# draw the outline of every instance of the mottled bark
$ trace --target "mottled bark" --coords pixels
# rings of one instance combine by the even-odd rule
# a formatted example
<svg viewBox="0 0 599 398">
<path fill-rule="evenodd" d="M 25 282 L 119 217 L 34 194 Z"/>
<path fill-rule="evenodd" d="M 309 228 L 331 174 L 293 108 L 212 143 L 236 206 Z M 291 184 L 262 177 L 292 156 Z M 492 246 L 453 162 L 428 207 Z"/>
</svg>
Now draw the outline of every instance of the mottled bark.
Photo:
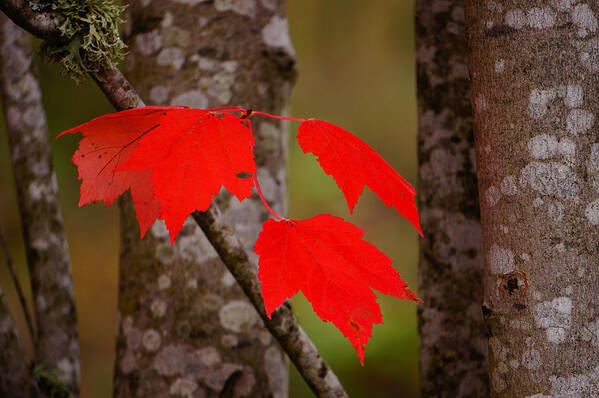
<svg viewBox="0 0 599 398">
<path fill-rule="evenodd" d="M 599 397 L 599 274 L 596 267 L 599 262 L 599 144 L 596 115 L 599 110 L 599 99 L 596 94 L 599 83 L 599 40 L 597 33 L 599 7 L 596 2 L 507 0 L 502 2 L 476 0 L 471 2 L 467 14 L 475 130 L 485 254 L 484 292 L 484 314 L 490 336 L 489 347 L 492 397 Z"/>
<path fill-rule="evenodd" d="M 117 67 L 111 69 L 96 73 L 91 76 L 113 106 L 119 111 L 139 107 L 145 106 L 145 104 L 138 94 L 127 80 Z"/>
<path fill-rule="evenodd" d="M 214 397 L 219 396 L 285 397 L 287 390 L 286 362 L 279 346 L 266 329 L 259 315 L 224 266 L 207 239 L 191 218 L 171 247 L 163 222 L 156 224 L 141 241 L 133 212 L 126 206 L 122 214 L 122 240 L 120 270 L 119 309 L 121 320 L 118 337 L 115 391 L 118 396 L 163 396 L 172 394 Z M 132 2 L 128 12 L 125 40 L 130 48 L 125 63 L 125 73 L 149 105 L 185 105 L 196 108 L 236 105 L 280 114 L 285 112 L 295 74 L 293 49 L 290 44 L 281 2 L 259 2 L 249 0 L 237 2 Z M 259 178 L 265 195 L 278 212 L 286 213 L 285 159 L 287 138 L 284 123 L 254 120 L 256 133 L 256 157 Z M 263 223 L 269 216 L 257 194 L 240 204 L 237 199 L 225 192 L 217 198 L 225 223 L 231 225 L 256 264 L 252 248 Z"/>
<path fill-rule="evenodd" d="M 33 59 L 30 36 L 4 15 L 0 15 L 1 40 L 0 51 L 0 90 L 5 117 L 12 165 L 23 231 L 37 324 L 37 334 L 34 338 L 36 362 L 48 370 L 57 370 L 60 376 L 68 385 L 74 397 L 79 393 L 79 349 L 77 337 L 77 323 L 69 258 L 55 176 L 52 168 L 51 153 L 45 116 L 42 106 L 39 84 L 32 70 Z"/>
<path fill-rule="evenodd" d="M 40 397 L 41 395 L 38 390 L 28 364 L 27 356 L 23 348 L 16 328 L 5 301 L 1 287 L 0 290 L 0 397 L 27 398 Z"/>
<path fill-rule="evenodd" d="M 474 142 L 470 101 L 464 14 L 465 0 L 438 2 L 419 0 L 416 7 L 417 59 L 419 128 L 418 135 L 419 165 L 419 206 L 424 237 L 420 242 L 419 281 L 419 293 L 424 302 L 419 308 L 421 387 L 423 397 L 488 397 L 487 344 L 481 310 L 483 292 L 482 281 L 483 262 L 482 235 L 476 185 Z"/>
</svg>

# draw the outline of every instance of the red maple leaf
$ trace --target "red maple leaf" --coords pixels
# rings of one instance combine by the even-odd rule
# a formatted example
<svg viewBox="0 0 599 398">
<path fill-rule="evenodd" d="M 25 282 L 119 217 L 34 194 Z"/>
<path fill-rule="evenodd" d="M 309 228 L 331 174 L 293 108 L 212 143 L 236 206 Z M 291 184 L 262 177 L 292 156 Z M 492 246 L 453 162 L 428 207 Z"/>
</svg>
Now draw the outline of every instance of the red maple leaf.
<svg viewBox="0 0 599 398">
<path fill-rule="evenodd" d="M 333 124 L 315 119 L 307 119 L 300 125 L 297 137 L 300 146 L 304 153 L 310 152 L 318 157 L 318 161 L 325 172 L 333 177 L 346 199 L 351 214 L 355 205 L 365 186 L 367 186 L 380 197 L 387 206 L 392 206 L 411 222 L 422 236 L 419 221 L 418 214 L 414 199 L 416 193 L 412 186 L 399 175 L 379 154 L 359 138 L 345 130 Z"/>
<path fill-rule="evenodd" d="M 134 109 L 102 116 L 63 132 L 57 138 L 65 134 L 71 134 L 82 133 L 83 137 L 80 141 L 78 149 L 72 157 L 72 162 L 77 165 L 79 177 L 82 181 L 80 192 L 79 206 L 99 201 L 103 201 L 107 206 L 111 205 L 119 195 L 130 189 L 142 236 L 160 215 L 160 207 L 158 201 L 154 198 L 149 170 L 143 173 L 127 171 L 114 171 L 118 166 L 129 159 L 132 152 L 138 147 L 140 138 L 154 129 L 166 115 L 179 111 L 185 107 L 149 107 Z"/>
<path fill-rule="evenodd" d="M 204 110 L 182 109 L 175 113 L 165 115 L 158 127 L 141 138 L 137 147 L 128 161 L 122 163 L 117 169 L 136 171 L 150 170 L 154 192 L 160 204 L 160 213 L 168 228 L 173 242 L 188 215 L 196 210 L 203 211 L 207 209 L 215 196 L 223 186 L 240 200 L 250 197 L 253 184 L 252 178 L 243 178 L 244 174 L 250 175 L 256 171 L 253 153 L 254 139 L 252 134 L 241 118 L 227 114 L 219 116 Z"/>
<path fill-rule="evenodd" d="M 374 246 L 362 240 L 363 231 L 337 217 L 322 215 L 301 221 L 283 219 L 270 208 L 257 185 L 256 168 L 253 156 L 254 140 L 250 122 L 228 113 L 240 113 L 247 117 L 257 114 L 283 119 L 298 120 L 235 108 L 221 108 L 210 111 L 180 107 L 145 107 L 103 116 L 64 132 L 60 135 L 81 132 L 84 136 L 71 160 L 77 165 L 82 180 L 80 205 L 102 200 L 108 205 L 129 188 L 134 202 L 142 236 L 157 218 L 164 219 L 170 232 L 172 244 L 188 215 L 195 210 L 205 211 L 223 186 L 240 200 L 250 197 L 254 182 L 248 176 L 253 174 L 259 194 L 265 205 L 278 221 L 270 220 L 266 222 L 255 246 L 255 252 L 260 256 L 259 272 L 266 311 L 269 316 L 283 302 L 301 290 L 323 320 L 332 321 L 353 344 L 363 364 L 365 348 L 374 323 L 382 323 L 382 316 L 373 289 L 401 298 L 416 301 L 422 301 L 411 292 L 391 265 L 392 261 Z M 302 121 L 297 138 L 303 150 L 315 154 L 326 173 L 331 174 L 343 192 L 351 212 L 366 184 L 388 205 L 392 205 L 420 231 L 413 188 L 368 145 L 345 130 L 326 122 L 311 119 Z"/>
<path fill-rule="evenodd" d="M 325 214 L 302 221 L 288 220 L 277 221 L 271 220 L 264 223 L 254 250 L 259 256 L 259 274 L 266 311 L 269 317 L 278 306 L 301 290 L 305 296 L 312 304 L 314 310 L 321 319 L 332 322 L 349 339 L 356 350 L 362 364 L 364 360 L 364 346 L 368 343 L 373 323 L 382 323 L 382 317 L 373 289 L 400 298 L 420 302 L 421 300 L 410 291 L 395 269 L 391 266 L 392 260 L 374 246 L 362 239 L 364 231 L 337 217 Z"/>
<path fill-rule="evenodd" d="M 108 206 L 120 195 L 130 188 L 142 236 L 157 218 L 164 219 L 170 232 L 172 243 L 188 215 L 195 210 L 206 210 L 223 185 L 240 200 L 251 196 L 252 178 L 242 178 L 244 174 L 254 173 L 256 168 L 253 156 L 254 139 L 248 128 L 239 117 L 228 115 L 217 116 L 208 111 L 178 107 L 144 107 L 102 116 L 60 134 L 57 138 L 65 134 L 83 133 L 83 137 L 72 159 L 77 166 L 82 181 L 79 206 L 101 200 Z"/>
</svg>

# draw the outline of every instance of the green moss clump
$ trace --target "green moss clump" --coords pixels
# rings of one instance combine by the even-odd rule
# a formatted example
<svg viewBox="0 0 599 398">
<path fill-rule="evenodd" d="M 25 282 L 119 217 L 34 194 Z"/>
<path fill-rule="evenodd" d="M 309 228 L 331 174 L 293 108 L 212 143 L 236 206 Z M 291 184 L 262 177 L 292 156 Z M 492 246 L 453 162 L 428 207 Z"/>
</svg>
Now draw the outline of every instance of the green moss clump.
<svg viewBox="0 0 599 398">
<path fill-rule="evenodd" d="M 67 39 L 67 44 L 47 40 L 42 44 L 41 51 L 42 55 L 62 65 L 65 73 L 79 83 L 87 73 L 95 73 L 114 67 L 122 58 L 126 46 L 119 37 L 119 25 L 122 21 L 122 13 L 125 7 L 109 1 L 99 0 L 44 0 L 43 4 L 64 16 L 65 20 L 60 29 L 62 36 Z"/>
<path fill-rule="evenodd" d="M 43 394 L 49 398 L 69 398 L 70 392 L 66 382 L 62 379 L 56 370 L 48 370 L 43 364 L 37 364 L 32 371 L 37 384 Z"/>
</svg>

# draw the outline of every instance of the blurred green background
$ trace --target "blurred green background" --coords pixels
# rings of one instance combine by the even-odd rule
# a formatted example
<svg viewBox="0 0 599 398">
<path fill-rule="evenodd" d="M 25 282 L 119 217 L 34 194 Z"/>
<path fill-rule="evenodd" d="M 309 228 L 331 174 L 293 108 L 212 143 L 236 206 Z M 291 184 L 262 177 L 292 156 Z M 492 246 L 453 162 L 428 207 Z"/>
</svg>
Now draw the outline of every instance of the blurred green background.
<svg viewBox="0 0 599 398">
<path fill-rule="evenodd" d="M 315 117 L 340 125 L 364 139 L 414 186 L 417 177 L 415 70 L 412 0 L 287 0 L 288 11 L 292 40 L 297 52 L 300 73 L 293 97 L 291 114 L 300 117 Z M 69 161 L 75 145 L 73 140 L 52 146 L 72 261 L 75 292 L 78 306 L 82 363 L 82 397 L 111 397 L 116 317 L 118 242 L 118 216 L 116 207 L 107 208 L 101 204 L 77 208 L 79 185 L 74 167 Z M 346 387 L 351 397 L 418 397 L 418 341 L 415 303 L 384 297 L 379 298 L 385 323 L 374 327 L 373 336 L 366 350 L 365 366 L 361 367 L 352 345 L 330 324 L 325 324 L 313 314 L 310 304 L 302 296 L 294 298 L 294 308 L 301 323 Z M 332 179 L 321 171 L 313 156 L 302 154 L 295 142 L 293 129 L 290 142 L 289 179 L 290 216 L 300 219 L 327 212 L 338 215 L 366 230 L 366 239 L 377 246 L 394 260 L 394 264 L 412 289 L 417 290 L 417 233 L 396 211 L 387 208 L 367 189 L 350 217 L 344 198 Z M 92 82 L 77 86 L 61 75 L 57 66 L 40 63 L 44 99 L 51 136 L 82 122 L 113 110 Z M 27 278 L 22 238 L 5 134 L 1 131 L 0 138 L 0 221 L 22 279 Z M 312 397 L 312 393 L 292 366 L 290 397 Z M 12 307 L 17 309 L 15 293 L 2 260 L 0 264 L 0 282 Z M 19 325 L 23 331 L 23 317 L 15 312 Z"/>
</svg>

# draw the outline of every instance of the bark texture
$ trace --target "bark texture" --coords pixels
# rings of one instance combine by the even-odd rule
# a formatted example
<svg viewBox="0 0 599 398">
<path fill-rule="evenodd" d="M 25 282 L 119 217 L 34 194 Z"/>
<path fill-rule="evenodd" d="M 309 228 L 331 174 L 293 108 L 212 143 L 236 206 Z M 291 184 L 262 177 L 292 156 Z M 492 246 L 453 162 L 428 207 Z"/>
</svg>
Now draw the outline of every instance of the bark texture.
<svg viewBox="0 0 599 398">
<path fill-rule="evenodd" d="M 424 302 L 419 307 L 421 390 L 423 397 L 485 397 L 489 394 L 488 377 L 487 342 L 481 309 L 483 294 L 482 278 L 483 264 L 482 235 L 477 193 L 477 184 L 467 61 L 467 49 L 464 11 L 468 0 L 456 0 L 441 2 L 418 0 L 416 8 L 418 101 L 419 122 L 418 139 L 419 161 L 419 206 L 424 237 L 420 242 L 419 281 L 419 293 Z"/>
<path fill-rule="evenodd" d="M 169 394 L 206 397 L 227 396 L 285 397 L 287 389 L 286 362 L 278 345 L 265 328 L 259 315 L 248 301 L 203 234 L 191 218 L 171 248 L 164 223 L 156 223 L 141 241 L 137 224 L 128 202 L 122 214 L 122 245 L 119 308 L 121 319 L 118 338 L 115 389 L 117 395 L 165 396 Z M 125 35 L 130 53 L 125 62 L 125 72 L 142 97 L 151 105 L 184 105 L 201 108 L 235 105 L 284 114 L 295 75 L 293 51 L 289 39 L 281 2 L 244 1 L 186 2 L 142 1 L 131 3 Z M 286 136 L 284 123 L 255 121 L 258 174 L 265 196 L 278 212 L 285 213 L 285 172 Z M 222 218 L 231 225 L 255 264 L 252 248 L 262 223 L 269 216 L 256 196 L 240 204 L 226 192 L 216 200 L 223 211 Z"/>
<path fill-rule="evenodd" d="M 118 111 L 139 107 L 144 107 L 145 104 L 138 94 L 128 81 L 122 74 L 117 67 L 92 74 L 90 75 L 109 101 L 115 108 Z"/>
<path fill-rule="evenodd" d="M 60 25 L 64 22 L 64 17 L 52 11 L 48 8 L 28 0 L 0 0 L 0 10 L 10 17 L 16 23 L 24 29 L 38 37 L 44 39 L 51 39 L 55 41 L 59 41 L 64 40 L 59 29 Z"/>
<path fill-rule="evenodd" d="M 37 325 L 37 332 L 33 339 L 37 364 L 50 371 L 57 370 L 59 375 L 67 384 L 73 396 L 79 395 L 79 351 L 76 314 L 68 250 L 64 231 L 56 181 L 52 166 L 51 153 L 45 116 L 42 106 L 39 83 L 32 70 L 33 59 L 30 36 L 4 15 L 0 15 L 1 38 L 0 53 L 0 91 L 6 122 L 11 159 L 25 243 Z"/>
<path fill-rule="evenodd" d="M 23 348 L 16 328 L 5 301 L 1 287 L 0 290 L 0 397 L 28 398 L 41 397 L 27 362 L 27 356 Z"/>
<path fill-rule="evenodd" d="M 473 103 L 479 173 L 479 186 L 485 254 L 485 299 L 483 311 L 490 335 L 489 347 L 492 397 L 599 397 L 599 299 L 596 294 L 599 289 L 599 246 L 599 140 L 597 126 L 599 71 L 598 6 L 596 2 L 507 0 L 502 2 L 474 0 L 467 11 Z"/>
</svg>

